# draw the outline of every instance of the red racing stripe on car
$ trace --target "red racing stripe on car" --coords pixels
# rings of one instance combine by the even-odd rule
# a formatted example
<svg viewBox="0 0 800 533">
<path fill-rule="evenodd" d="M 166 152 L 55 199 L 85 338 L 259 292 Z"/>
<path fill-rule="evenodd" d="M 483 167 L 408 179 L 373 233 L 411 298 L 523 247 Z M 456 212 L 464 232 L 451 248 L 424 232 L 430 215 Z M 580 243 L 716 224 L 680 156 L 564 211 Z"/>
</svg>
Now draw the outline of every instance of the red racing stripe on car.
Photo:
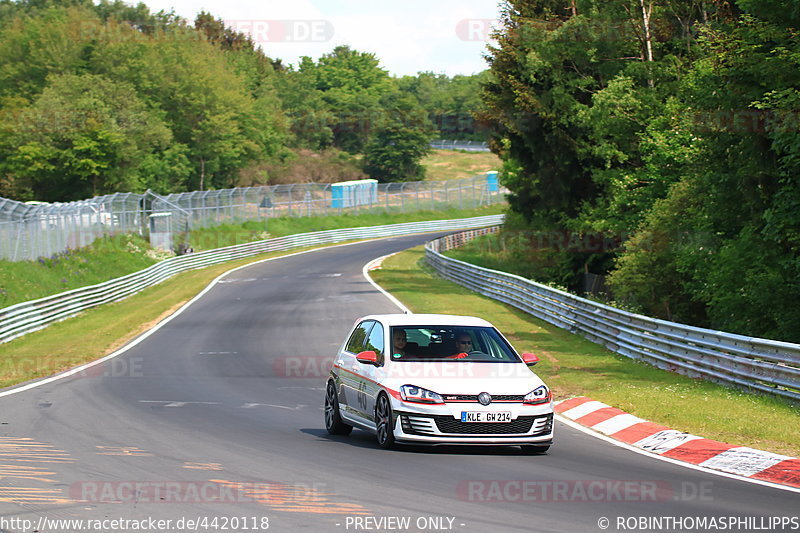
<svg viewBox="0 0 800 533">
<path fill-rule="evenodd" d="M 393 397 L 399 400 L 403 401 L 400 395 L 399 391 L 392 390 L 382 385 L 376 381 L 372 380 L 345 368 L 335 364 L 332 366 L 344 372 L 357 376 L 361 379 L 363 379 L 377 385 L 384 390 Z"/>
<path fill-rule="evenodd" d="M 590 398 L 584 397 L 576 397 L 564 401 L 555 406 L 555 410 L 557 413 L 561 413 L 580 405 L 592 401 Z"/>
<path fill-rule="evenodd" d="M 790 459 L 781 462 L 756 474 L 750 476 L 751 478 L 783 484 L 796 487 L 800 487 L 800 459 Z"/>
<path fill-rule="evenodd" d="M 360 378 L 380 386 L 380 384 L 376 381 L 370 379 L 360 374 L 358 374 L 352 371 L 338 365 L 334 364 L 333 367 L 338 369 L 342 371 L 359 377 Z"/>
<path fill-rule="evenodd" d="M 660 455 L 694 464 L 698 464 L 718 455 L 723 452 L 735 447 L 735 446 L 709 439 L 696 439 L 684 443 Z"/>
<path fill-rule="evenodd" d="M 385 387 L 383 387 L 384 390 L 393 397 L 399 400 L 403 401 L 401 396 L 399 392 L 389 388 Z"/>
</svg>

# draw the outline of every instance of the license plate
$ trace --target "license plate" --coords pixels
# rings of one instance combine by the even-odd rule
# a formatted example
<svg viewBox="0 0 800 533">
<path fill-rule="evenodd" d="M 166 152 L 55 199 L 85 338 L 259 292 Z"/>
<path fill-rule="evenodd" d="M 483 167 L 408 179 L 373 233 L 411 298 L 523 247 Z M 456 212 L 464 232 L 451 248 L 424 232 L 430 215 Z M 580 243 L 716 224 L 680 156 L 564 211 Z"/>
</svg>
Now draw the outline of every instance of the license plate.
<svg viewBox="0 0 800 533">
<path fill-rule="evenodd" d="M 506 423 L 512 421 L 510 412 L 475 412 L 461 411 L 461 421 L 471 423 L 484 423 L 488 422 L 501 423 Z"/>
</svg>

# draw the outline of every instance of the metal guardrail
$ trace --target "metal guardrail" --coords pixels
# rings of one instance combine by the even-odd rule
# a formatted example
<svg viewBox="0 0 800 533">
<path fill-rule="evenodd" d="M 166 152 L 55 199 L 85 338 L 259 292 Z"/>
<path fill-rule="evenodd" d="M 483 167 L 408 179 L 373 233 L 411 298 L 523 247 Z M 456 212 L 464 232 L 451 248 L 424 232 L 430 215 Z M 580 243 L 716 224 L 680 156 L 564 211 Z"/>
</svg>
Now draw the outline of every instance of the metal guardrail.
<svg viewBox="0 0 800 533">
<path fill-rule="evenodd" d="M 51 296 L 10 306 L 0 310 L 0 343 L 4 343 L 30 332 L 41 329 L 55 322 L 75 315 L 82 311 L 104 304 L 120 300 L 182 272 L 228 261 L 269 252 L 362 239 L 495 225 L 503 221 L 504 215 L 489 216 L 460 219 L 417 222 L 379 226 L 341 229 L 298 234 L 169 258 L 143 270 L 101 284 L 75 289 Z"/>
<path fill-rule="evenodd" d="M 484 295 L 511 305 L 547 322 L 581 335 L 621 355 L 645 362 L 665 370 L 724 384 L 747 388 L 800 401 L 800 345 L 721 332 L 655 319 L 606 306 L 511 274 L 483 268 L 445 256 L 441 252 L 457 247 L 479 235 L 496 232 L 498 228 L 485 228 L 481 230 L 461 232 L 426 243 L 426 260 L 443 277 Z"/>
</svg>

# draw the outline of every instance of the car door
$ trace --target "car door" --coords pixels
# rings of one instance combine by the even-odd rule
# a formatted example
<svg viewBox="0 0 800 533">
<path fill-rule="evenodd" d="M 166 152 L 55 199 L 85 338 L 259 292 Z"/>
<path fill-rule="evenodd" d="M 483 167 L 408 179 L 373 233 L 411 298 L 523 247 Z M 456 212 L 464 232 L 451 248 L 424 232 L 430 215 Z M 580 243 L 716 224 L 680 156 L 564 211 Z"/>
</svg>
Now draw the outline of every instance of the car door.
<svg viewBox="0 0 800 533">
<path fill-rule="evenodd" d="M 371 331 L 376 324 L 375 320 L 367 320 L 358 324 L 353 330 L 344 348 L 340 353 L 336 363 L 339 370 L 339 401 L 345 415 L 361 420 L 365 419 L 366 401 L 364 397 L 366 382 L 361 375 L 369 366 L 358 362 L 356 358 L 357 354 L 367 349 L 365 347 Z"/>
<path fill-rule="evenodd" d="M 374 421 L 374 413 L 377 396 L 381 389 L 380 384 L 383 373 L 381 372 L 385 359 L 387 348 L 386 344 L 389 337 L 385 333 L 385 329 L 383 324 L 376 321 L 369 333 L 365 345 L 365 350 L 370 350 L 376 352 L 378 365 L 362 364 L 359 374 L 360 378 L 359 391 L 360 395 L 359 400 L 359 406 L 362 416 L 370 421 Z"/>
</svg>

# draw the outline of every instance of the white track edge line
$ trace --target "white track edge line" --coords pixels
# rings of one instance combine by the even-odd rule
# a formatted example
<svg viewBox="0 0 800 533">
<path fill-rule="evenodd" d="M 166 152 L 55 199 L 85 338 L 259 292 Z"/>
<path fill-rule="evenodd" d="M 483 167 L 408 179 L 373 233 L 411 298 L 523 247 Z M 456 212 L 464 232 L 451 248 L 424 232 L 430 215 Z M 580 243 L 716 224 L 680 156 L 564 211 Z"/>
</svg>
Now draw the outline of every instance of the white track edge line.
<svg viewBox="0 0 800 533">
<path fill-rule="evenodd" d="M 388 258 L 398 254 L 400 252 L 395 252 L 372 260 L 365 264 L 362 268 L 362 274 L 371 285 L 390 300 L 393 303 L 405 313 L 412 314 L 412 311 L 407 307 L 398 299 L 375 282 L 369 274 L 369 270 L 373 265 L 381 262 Z"/>
</svg>

